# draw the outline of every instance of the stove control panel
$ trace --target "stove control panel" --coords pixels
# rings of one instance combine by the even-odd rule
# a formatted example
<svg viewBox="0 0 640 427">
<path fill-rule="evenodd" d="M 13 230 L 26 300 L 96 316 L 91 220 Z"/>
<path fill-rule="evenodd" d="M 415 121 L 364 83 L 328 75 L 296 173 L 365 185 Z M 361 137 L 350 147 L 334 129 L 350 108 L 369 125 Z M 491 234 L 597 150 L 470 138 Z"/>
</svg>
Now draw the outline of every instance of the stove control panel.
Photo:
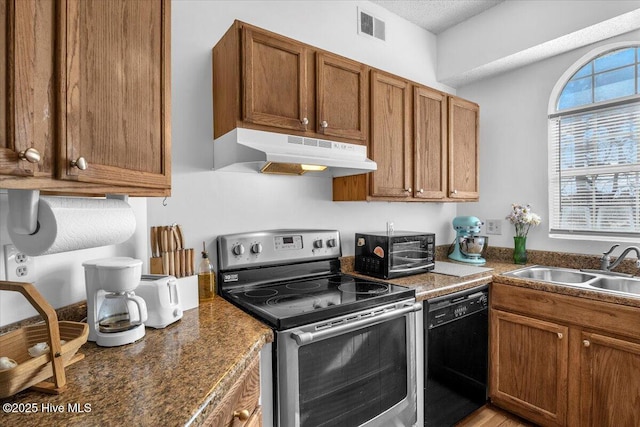
<svg viewBox="0 0 640 427">
<path fill-rule="evenodd" d="M 217 241 L 218 247 L 218 268 L 223 271 L 231 269 L 256 267 L 277 264 L 336 258 L 341 256 L 340 236 L 337 230 L 283 230 L 257 232 L 236 234 L 219 236 Z"/>
</svg>

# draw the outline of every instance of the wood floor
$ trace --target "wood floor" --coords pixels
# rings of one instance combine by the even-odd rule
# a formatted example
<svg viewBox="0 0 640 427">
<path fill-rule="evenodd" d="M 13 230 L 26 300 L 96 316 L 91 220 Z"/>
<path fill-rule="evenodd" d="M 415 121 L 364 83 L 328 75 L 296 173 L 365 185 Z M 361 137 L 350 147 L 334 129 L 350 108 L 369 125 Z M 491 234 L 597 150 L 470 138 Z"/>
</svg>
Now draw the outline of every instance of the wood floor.
<svg viewBox="0 0 640 427">
<path fill-rule="evenodd" d="M 457 424 L 456 427 L 532 427 L 536 424 L 532 424 L 512 414 L 506 412 L 492 405 L 488 405 L 479 409 Z"/>
</svg>

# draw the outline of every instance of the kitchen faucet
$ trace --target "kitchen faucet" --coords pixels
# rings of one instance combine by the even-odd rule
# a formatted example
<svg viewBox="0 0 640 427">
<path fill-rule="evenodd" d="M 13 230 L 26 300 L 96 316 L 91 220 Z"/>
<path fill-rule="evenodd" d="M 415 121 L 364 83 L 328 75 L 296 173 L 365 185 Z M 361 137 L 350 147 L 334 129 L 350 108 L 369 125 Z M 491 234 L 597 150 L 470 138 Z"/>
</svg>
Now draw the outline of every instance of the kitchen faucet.
<svg viewBox="0 0 640 427">
<path fill-rule="evenodd" d="M 636 246 L 630 246 L 625 249 L 619 257 L 615 260 L 613 264 L 609 264 L 611 260 L 610 255 L 620 244 L 614 244 L 608 251 L 604 253 L 600 260 L 601 264 L 600 268 L 604 271 L 609 272 L 613 269 L 617 267 L 630 251 L 635 251 L 637 259 L 636 262 L 636 267 L 640 269 L 640 248 Z"/>
</svg>

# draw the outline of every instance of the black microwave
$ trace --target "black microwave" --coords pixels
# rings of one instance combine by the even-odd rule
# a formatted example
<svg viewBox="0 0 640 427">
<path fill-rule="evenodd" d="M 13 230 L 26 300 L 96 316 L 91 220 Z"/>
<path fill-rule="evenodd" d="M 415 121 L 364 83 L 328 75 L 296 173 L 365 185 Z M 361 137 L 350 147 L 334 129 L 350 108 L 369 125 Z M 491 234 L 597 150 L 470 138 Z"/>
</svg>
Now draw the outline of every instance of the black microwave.
<svg viewBox="0 0 640 427">
<path fill-rule="evenodd" d="M 363 233 L 355 233 L 355 271 L 372 276 L 386 279 L 423 273 L 433 270 L 435 265 L 435 234 L 418 232 L 397 231 L 392 234 L 385 232 Z"/>
</svg>

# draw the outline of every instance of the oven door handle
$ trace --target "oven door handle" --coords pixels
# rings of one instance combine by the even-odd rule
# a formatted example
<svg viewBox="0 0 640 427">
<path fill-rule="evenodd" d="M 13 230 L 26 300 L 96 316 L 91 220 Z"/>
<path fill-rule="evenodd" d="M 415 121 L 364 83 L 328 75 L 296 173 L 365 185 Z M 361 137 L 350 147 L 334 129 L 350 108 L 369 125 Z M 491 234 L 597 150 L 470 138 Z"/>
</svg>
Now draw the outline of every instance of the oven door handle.
<svg viewBox="0 0 640 427">
<path fill-rule="evenodd" d="M 422 310 L 422 303 L 416 302 L 414 303 L 409 303 L 402 308 L 390 310 L 374 316 L 370 315 L 364 318 L 324 329 L 319 331 L 313 332 L 292 331 L 291 336 L 299 346 L 310 343 L 314 341 L 354 330 L 371 324 L 393 319 L 404 315 L 411 312 L 416 312 Z"/>
<path fill-rule="evenodd" d="M 427 268 L 434 265 L 433 263 L 428 263 L 430 264 L 426 264 L 415 267 L 398 269 L 393 269 L 393 268 L 389 271 L 394 272 L 406 272 L 419 270 Z"/>
</svg>

